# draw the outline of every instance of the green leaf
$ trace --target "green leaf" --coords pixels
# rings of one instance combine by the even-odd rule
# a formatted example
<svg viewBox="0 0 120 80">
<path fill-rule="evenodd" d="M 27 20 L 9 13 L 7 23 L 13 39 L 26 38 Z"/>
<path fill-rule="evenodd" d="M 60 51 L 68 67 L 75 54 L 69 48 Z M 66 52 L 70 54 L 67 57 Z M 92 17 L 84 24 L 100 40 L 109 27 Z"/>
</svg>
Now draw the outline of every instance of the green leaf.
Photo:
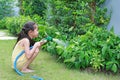
<svg viewBox="0 0 120 80">
<path fill-rule="evenodd" d="M 117 59 L 120 59 L 120 53 L 117 54 Z"/>
<path fill-rule="evenodd" d="M 55 32 L 56 35 L 60 35 L 60 32 Z"/>
<path fill-rule="evenodd" d="M 66 63 L 67 62 L 74 62 L 75 61 L 75 57 L 73 56 L 72 58 L 68 59 L 67 58 L 64 62 Z"/>
<path fill-rule="evenodd" d="M 79 62 L 75 62 L 75 68 L 78 69 L 80 68 L 80 63 Z"/>
<path fill-rule="evenodd" d="M 111 69 L 114 73 L 117 72 L 118 69 L 116 64 L 113 64 L 112 68 Z"/>
<path fill-rule="evenodd" d="M 110 62 L 106 62 L 106 70 L 110 70 L 113 63 L 112 61 L 108 61 Z"/>
<path fill-rule="evenodd" d="M 102 54 L 104 55 L 107 50 L 107 44 L 104 44 L 104 45 L 102 49 Z"/>
<path fill-rule="evenodd" d="M 59 55 L 63 53 L 63 49 L 64 50 L 62 46 L 56 46 L 57 51 Z"/>
<path fill-rule="evenodd" d="M 69 28 L 69 32 L 72 31 L 74 27 L 70 27 L 72 28 Z"/>
</svg>

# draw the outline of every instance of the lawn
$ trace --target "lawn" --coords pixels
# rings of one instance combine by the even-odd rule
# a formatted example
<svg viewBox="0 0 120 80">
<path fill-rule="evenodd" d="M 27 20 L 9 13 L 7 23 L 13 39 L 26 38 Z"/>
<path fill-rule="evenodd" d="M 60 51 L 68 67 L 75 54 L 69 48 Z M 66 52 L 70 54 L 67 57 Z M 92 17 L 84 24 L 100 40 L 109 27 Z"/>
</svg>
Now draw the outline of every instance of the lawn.
<svg viewBox="0 0 120 80">
<path fill-rule="evenodd" d="M 120 74 L 108 74 L 110 75 L 103 73 L 95 73 L 84 71 L 77 70 L 65 68 L 67 67 L 62 63 L 56 62 L 56 58 L 55 57 L 50 55 L 50 54 L 46 52 L 40 51 L 40 53 L 35 60 L 31 65 L 31 69 L 32 68 L 36 71 L 33 73 L 29 73 L 22 77 L 16 74 L 15 72 L 11 67 L 11 56 L 13 47 L 15 43 L 15 40 L 3 40 L 5 41 L 0 40 L 0 80 L 34 80 L 28 76 L 32 75 L 36 75 L 40 77 L 44 78 L 44 80 L 120 80 L 120 76 L 119 76 Z"/>
</svg>

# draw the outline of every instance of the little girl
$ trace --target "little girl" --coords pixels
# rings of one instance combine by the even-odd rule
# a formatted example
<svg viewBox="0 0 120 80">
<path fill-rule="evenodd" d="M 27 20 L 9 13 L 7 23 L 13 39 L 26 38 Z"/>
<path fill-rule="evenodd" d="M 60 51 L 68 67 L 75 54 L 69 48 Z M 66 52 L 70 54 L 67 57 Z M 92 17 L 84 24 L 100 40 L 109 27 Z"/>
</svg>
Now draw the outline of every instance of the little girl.
<svg viewBox="0 0 120 80">
<path fill-rule="evenodd" d="M 15 68 L 13 67 L 16 56 L 23 50 L 25 50 L 25 54 L 24 54 L 18 59 L 17 63 L 17 67 L 20 71 L 25 72 L 32 72 L 34 71 L 30 69 L 29 66 L 33 61 L 38 54 L 39 52 L 39 48 L 46 42 L 40 42 L 42 41 L 38 42 L 34 42 L 32 39 L 38 36 L 38 28 L 37 24 L 36 24 L 33 22 L 27 22 L 23 27 L 21 31 L 18 36 L 16 44 L 13 50 L 12 57 L 12 67 Z M 30 47 L 33 46 L 33 47 L 30 51 Z"/>
</svg>

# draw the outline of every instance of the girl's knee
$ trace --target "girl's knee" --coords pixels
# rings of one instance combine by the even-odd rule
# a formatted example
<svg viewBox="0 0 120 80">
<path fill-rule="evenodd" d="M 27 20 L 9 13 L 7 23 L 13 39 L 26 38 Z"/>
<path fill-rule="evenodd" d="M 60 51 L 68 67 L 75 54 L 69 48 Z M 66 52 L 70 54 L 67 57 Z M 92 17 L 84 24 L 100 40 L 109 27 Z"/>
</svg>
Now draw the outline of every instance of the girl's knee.
<svg viewBox="0 0 120 80">
<path fill-rule="evenodd" d="M 39 53 L 39 49 L 37 48 L 34 53 L 33 57 L 36 57 L 38 54 Z"/>
</svg>

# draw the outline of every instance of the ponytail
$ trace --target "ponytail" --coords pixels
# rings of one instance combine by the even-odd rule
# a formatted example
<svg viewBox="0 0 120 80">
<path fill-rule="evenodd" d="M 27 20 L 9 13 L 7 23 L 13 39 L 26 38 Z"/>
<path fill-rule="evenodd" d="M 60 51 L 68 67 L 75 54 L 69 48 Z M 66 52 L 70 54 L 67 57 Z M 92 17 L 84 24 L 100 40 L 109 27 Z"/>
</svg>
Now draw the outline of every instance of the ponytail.
<svg viewBox="0 0 120 80">
<path fill-rule="evenodd" d="M 21 31 L 18 35 L 17 42 L 16 43 L 20 40 L 24 38 L 28 38 L 30 42 L 30 46 L 33 46 L 35 42 L 29 37 L 28 33 L 30 30 L 34 31 L 34 27 L 35 23 L 33 22 L 27 22 L 23 27 Z"/>
</svg>

